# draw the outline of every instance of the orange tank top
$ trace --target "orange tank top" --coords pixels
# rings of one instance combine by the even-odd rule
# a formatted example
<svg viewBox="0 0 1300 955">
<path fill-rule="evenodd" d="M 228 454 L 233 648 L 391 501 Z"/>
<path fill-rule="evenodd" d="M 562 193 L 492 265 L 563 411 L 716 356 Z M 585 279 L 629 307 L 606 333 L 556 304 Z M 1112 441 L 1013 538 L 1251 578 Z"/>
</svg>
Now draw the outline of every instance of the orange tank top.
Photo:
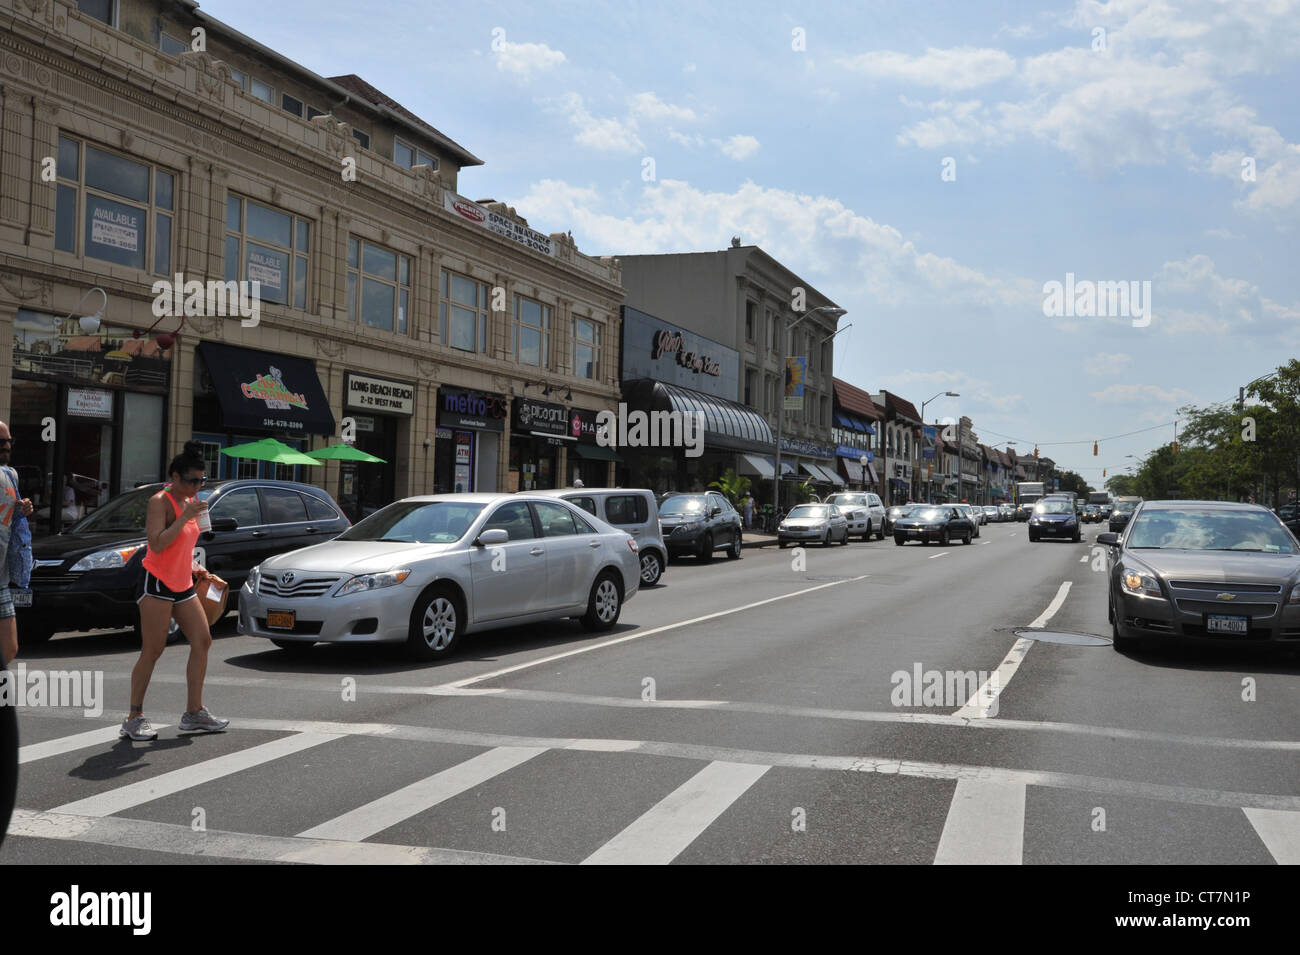
<svg viewBox="0 0 1300 955">
<path fill-rule="evenodd" d="M 171 590 L 181 592 L 193 585 L 193 558 L 194 547 L 200 533 L 196 519 L 190 519 L 170 545 L 159 554 L 146 544 L 146 555 L 143 560 L 143 566 Z M 169 488 L 163 491 L 171 503 L 178 519 L 182 509 L 172 496 Z"/>
</svg>

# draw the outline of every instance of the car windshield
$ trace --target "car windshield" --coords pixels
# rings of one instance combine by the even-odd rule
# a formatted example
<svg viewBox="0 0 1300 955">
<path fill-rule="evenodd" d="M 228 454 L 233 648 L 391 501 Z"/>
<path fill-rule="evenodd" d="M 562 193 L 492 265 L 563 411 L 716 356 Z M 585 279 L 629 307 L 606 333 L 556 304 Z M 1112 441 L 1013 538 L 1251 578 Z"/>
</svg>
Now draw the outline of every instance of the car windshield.
<svg viewBox="0 0 1300 955">
<path fill-rule="evenodd" d="M 891 517 L 898 517 L 908 515 L 914 509 L 909 506 L 896 506 L 891 508 L 889 512 Z"/>
<path fill-rule="evenodd" d="M 661 516 L 676 516 L 698 514 L 703 514 L 705 506 L 705 498 L 697 496 L 678 495 L 680 496 L 671 497 L 664 501 L 659 510 Z"/>
<path fill-rule="evenodd" d="M 825 519 L 829 514 L 829 508 L 825 505 L 802 505 L 794 507 L 787 516 L 792 519 L 804 518 L 817 519 Z"/>
<path fill-rule="evenodd" d="M 947 509 L 935 507 L 929 507 L 916 510 L 909 516 L 922 521 L 931 521 L 942 520 L 947 517 Z"/>
<path fill-rule="evenodd" d="M 827 499 L 827 503 L 836 505 L 841 507 L 850 506 L 865 506 L 867 502 L 865 495 L 843 494 L 838 495 L 833 495 Z"/>
<path fill-rule="evenodd" d="M 395 502 L 364 519 L 339 536 L 336 540 L 418 543 L 450 543 L 462 539 L 485 506 L 481 503 L 444 501 L 430 502 Z"/>
<path fill-rule="evenodd" d="M 1055 500 L 1044 500 L 1035 505 L 1035 512 L 1041 514 L 1072 513 L 1076 510 L 1073 503 L 1067 500 L 1053 499 Z"/>
<path fill-rule="evenodd" d="M 1276 553 L 1295 553 L 1296 541 L 1274 515 L 1261 512 L 1197 508 L 1161 509 L 1145 511 L 1131 522 L 1127 534 L 1127 544 L 1130 549 L 1171 549 L 1213 551 L 1225 550 Z"/>
<path fill-rule="evenodd" d="M 1136 502 L 1121 502 L 1115 505 L 1114 510 L 1115 513 L 1131 513 L 1136 507 Z"/>
<path fill-rule="evenodd" d="M 149 500 L 156 491 L 156 487 L 132 490 L 114 498 L 66 530 L 70 534 L 88 534 L 114 532 L 144 532 Z"/>
</svg>

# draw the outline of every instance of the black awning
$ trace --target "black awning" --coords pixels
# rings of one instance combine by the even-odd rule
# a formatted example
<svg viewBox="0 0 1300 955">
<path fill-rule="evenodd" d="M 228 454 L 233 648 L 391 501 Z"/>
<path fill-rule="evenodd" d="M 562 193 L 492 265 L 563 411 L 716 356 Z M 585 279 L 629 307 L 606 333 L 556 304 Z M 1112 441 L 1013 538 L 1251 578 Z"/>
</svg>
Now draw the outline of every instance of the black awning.
<svg viewBox="0 0 1300 955">
<path fill-rule="evenodd" d="M 334 435 L 336 424 L 313 362 L 306 359 L 211 342 L 200 342 L 197 347 L 218 396 L 226 431 L 279 433 L 294 435 Z"/>
<path fill-rule="evenodd" d="M 622 458 L 610 448 L 600 445 L 580 444 L 572 445 L 572 449 L 578 456 L 588 460 L 607 461 L 622 463 Z"/>
<path fill-rule="evenodd" d="M 701 414 L 705 425 L 704 443 L 707 448 L 740 451 L 755 451 L 770 454 L 775 446 L 775 439 L 764 417 L 753 409 L 734 401 L 647 378 L 624 382 L 624 397 L 630 410 L 651 411 L 676 411 L 686 414 Z"/>
</svg>

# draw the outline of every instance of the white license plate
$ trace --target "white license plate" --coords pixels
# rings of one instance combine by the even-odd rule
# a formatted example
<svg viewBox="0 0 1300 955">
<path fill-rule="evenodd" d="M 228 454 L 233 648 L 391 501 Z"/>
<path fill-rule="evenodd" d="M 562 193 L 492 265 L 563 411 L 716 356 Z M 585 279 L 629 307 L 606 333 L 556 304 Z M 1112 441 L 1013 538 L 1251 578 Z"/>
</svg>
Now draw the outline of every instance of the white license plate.
<svg viewBox="0 0 1300 955">
<path fill-rule="evenodd" d="M 1247 635 L 1249 618 L 1240 616 L 1207 615 L 1207 633 L 1220 633 L 1234 635 Z"/>
<path fill-rule="evenodd" d="M 910 529 L 907 534 L 912 537 L 918 537 L 921 535 L 921 531 L 917 529 Z"/>
<path fill-rule="evenodd" d="M 29 590 L 11 589 L 11 596 L 15 607 L 32 607 L 32 592 Z"/>
</svg>

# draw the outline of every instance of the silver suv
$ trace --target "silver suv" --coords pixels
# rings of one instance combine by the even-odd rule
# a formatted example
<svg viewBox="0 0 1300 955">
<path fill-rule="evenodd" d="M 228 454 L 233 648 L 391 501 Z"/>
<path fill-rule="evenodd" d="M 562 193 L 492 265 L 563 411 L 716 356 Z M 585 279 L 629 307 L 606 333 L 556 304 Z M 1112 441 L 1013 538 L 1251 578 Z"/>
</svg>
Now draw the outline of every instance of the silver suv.
<svg viewBox="0 0 1300 955">
<path fill-rule="evenodd" d="M 849 520 L 849 529 L 852 534 L 860 533 L 864 541 L 869 540 L 873 534 L 879 540 L 883 539 L 886 514 L 883 503 L 877 494 L 868 492 L 838 492 L 827 497 L 824 503 L 836 505 Z"/>
<path fill-rule="evenodd" d="M 653 586 L 659 581 L 667 565 L 667 550 L 661 534 L 654 492 L 648 489 L 602 488 L 564 488 L 531 492 L 540 495 L 558 497 L 568 501 L 634 538 L 638 544 L 641 570 L 641 586 Z"/>
</svg>

